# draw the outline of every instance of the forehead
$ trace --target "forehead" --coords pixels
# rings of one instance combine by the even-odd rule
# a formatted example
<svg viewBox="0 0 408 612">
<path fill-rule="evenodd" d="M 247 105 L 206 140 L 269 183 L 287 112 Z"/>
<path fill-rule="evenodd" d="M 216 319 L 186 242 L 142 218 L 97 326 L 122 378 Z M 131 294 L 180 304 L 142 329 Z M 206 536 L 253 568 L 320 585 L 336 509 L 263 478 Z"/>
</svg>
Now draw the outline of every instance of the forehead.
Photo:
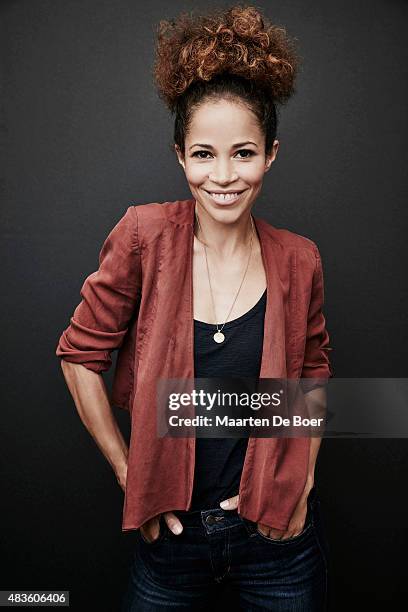
<svg viewBox="0 0 408 612">
<path fill-rule="evenodd" d="M 262 139 L 262 134 L 256 117 L 252 111 L 243 103 L 238 103 L 233 101 L 221 99 L 216 101 L 206 101 L 196 109 L 193 113 L 190 123 L 189 131 L 186 137 L 189 141 L 200 139 L 202 143 L 207 141 L 202 138 L 211 138 L 217 141 L 222 141 L 226 139 L 242 140 L 255 138 Z"/>
</svg>

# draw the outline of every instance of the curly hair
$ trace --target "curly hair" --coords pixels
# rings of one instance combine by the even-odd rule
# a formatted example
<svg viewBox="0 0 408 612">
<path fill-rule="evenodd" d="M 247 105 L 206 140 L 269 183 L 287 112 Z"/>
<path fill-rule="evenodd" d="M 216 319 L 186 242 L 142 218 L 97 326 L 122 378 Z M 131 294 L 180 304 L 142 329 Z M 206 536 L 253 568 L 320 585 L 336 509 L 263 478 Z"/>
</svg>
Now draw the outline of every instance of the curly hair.
<svg viewBox="0 0 408 612">
<path fill-rule="evenodd" d="M 300 63 L 294 40 L 288 37 L 285 29 L 269 22 L 255 6 L 235 5 L 227 9 L 213 9 L 210 13 L 194 16 L 193 12 L 180 14 L 177 19 L 160 21 L 157 30 L 156 57 L 154 67 L 154 76 L 159 96 L 175 116 L 174 140 L 184 154 L 184 142 L 193 112 L 206 99 L 240 99 L 253 111 L 265 136 L 265 150 L 269 151 L 276 136 L 277 126 L 276 103 L 283 104 L 295 93 L 294 83 Z"/>
</svg>

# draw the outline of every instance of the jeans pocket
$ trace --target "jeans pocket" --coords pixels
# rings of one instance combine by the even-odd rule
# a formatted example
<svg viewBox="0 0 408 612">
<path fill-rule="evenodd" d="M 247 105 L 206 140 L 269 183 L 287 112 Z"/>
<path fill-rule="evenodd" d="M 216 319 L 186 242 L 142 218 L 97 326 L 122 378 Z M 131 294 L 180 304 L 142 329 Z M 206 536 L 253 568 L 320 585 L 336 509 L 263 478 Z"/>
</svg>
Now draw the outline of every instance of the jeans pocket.
<svg viewBox="0 0 408 612">
<path fill-rule="evenodd" d="M 257 527 L 255 529 L 255 533 L 258 537 L 265 541 L 269 543 L 274 544 L 281 546 L 289 545 L 296 542 L 303 540 L 308 535 L 312 528 L 312 523 L 308 522 L 300 533 L 292 537 L 283 539 L 272 538 L 266 535 L 259 531 Z"/>
<path fill-rule="evenodd" d="M 308 494 L 307 503 L 307 512 L 303 529 L 299 534 L 293 537 L 282 540 L 277 539 L 266 536 L 258 530 L 257 523 L 251 520 L 241 517 L 246 530 L 250 537 L 258 536 L 268 542 L 283 545 L 300 540 L 312 530 L 314 523 L 314 515 L 316 510 L 316 506 L 320 503 L 315 485 L 314 485 Z"/>
</svg>

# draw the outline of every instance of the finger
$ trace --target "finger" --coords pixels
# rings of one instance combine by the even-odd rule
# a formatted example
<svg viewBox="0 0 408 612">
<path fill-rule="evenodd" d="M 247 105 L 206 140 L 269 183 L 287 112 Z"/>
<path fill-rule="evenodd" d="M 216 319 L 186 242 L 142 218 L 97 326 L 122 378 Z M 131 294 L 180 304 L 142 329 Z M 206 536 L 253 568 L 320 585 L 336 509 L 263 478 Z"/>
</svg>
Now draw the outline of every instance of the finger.
<svg viewBox="0 0 408 612">
<path fill-rule="evenodd" d="M 183 531 L 183 527 L 182 524 L 177 516 L 172 512 L 165 512 L 167 513 L 163 513 L 165 521 L 166 521 L 168 527 L 171 531 L 177 535 L 181 533 Z"/>
<path fill-rule="evenodd" d="M 257 523 L 257 527 L 260 532 L 267 537 L 269 537 L 275 539 L 281 539 L 281 538 L 284 533 L 284 531 L 275 529 L 272 528 L 267 525 L 261 523 Z"/>
<path fill-rule="evenodd" d="M 284 539 L 284 535 L 285 533 L 286 532 L 282 531 L 271 529 L 269 533 L 269 537 L 279 540 Z"/>
<path fill-rule="evenodd" d="M 258 531 L 267 537 L 269 537 L 269 530 L 267 529 L 262 528 L 258 526 Z"/>
<path fill-rule="evenodd" d="M 144 523 L 140 528 L 143 534 L 149 536 L 146 538 L 150 541 L 156 540 L 160 533 L 160 529 L 159 514 L 158 516 L 153 517 Z"/>
<path fill-rule="evenodd" d="M 289 527 L 282 539 L 286 539 L 298 536 L 303 530 L 303 526 L 302 524 L 299 528 L 298 524 L 296 527 Z"/>
<path fill-rule="evenodd" d="M 261 523 L 257 523 L 257 530 L 264 535 L 266 535 L 269 533 L 269 529 L 270 529 L 268 526 Z"/>
<path fill-rule="evenodd" d="M 239 495 L 236 495 L 236 496 L 220 502 L 220 506 L 224 509 L 231 510 L 235 509 L 238 507 Z"/>
<path fill-rule="evenodd" d="M 295 537 L 299 535 L 303 532 L 304 526 L 301 526 L 303 527 L 296 529 L 293 533 L 292 531 L 291 537 Z"/>
</svg>

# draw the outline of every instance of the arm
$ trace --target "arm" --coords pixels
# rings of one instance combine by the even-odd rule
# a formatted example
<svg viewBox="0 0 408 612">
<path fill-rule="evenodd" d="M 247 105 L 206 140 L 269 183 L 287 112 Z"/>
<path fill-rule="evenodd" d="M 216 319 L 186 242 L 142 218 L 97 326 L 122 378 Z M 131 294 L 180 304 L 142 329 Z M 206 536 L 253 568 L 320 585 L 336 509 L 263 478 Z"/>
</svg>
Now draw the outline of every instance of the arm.
<svg viewBox="0 0 408 612">
<path fill-rule="evenodd" d="M 327 399 L 327 382 L 334 374 L 327 352 L 333 349 L 329 345 L 329 335 L 326 328 L 325 320 L 322 310 L 324 303 L 324 282 L 322 264 L 320 254 L 315 244 L 314 246 L 316 264 L 313 279 L 313 283 L 309 308 L 304 360 L 301 375 L 301 385 L 303 389 L 307 415 L 315 418 L 326 417 Z M 321 442 L 321 436 L 313 436 L 311 440 L 309 456 L 308 473 L 305 488 L 306 498 L 314 484 L 314 475 L 317 458 Z"/>
<path fill-rule="evenodd" d="M 326 326 L 326 322 L 322 310 L 324 303 L 324 281 L 321 257 L 316 245 L 314 245 L 315 257 L 315 267 L 309 307 L 305 345 L 304 357 L 301 374 L 302 384 L 305 393 L 316 387 L 327 385 L 328 379 L 334 375 L 328 354 L 333 349 L 329 345 L 329 336 Z"/>
<path fill-rule="evenodd" d="M 84 425 L 92 436 L 101 451 L 111 466 L 120 486 L 124 491 L 126 483 L 128 449 L 113 414 L 102 375 L 92 371 L 81 364 L 71 363 L 61 359 L 61 366 L 66 383 L 73 398 L 79 415 Z"/>
<path fill-rule="evenodd" d="M 101 373 L 109 369 L 111 365 L 110 353 L 121 346 L 130 320 L 141 296 L 141 270 L 136 207 L 131 206 L 106 238 L 99 255 L 99 269 L 87 277 L 81 289 L 82 300 L 75 310 L 70 320 L 70 324 L 62 333 L 55 354 L 61 358 L 61 365 L 64 377 L 82 421 L 113 468 L 122 487 L 126 481 L 127 448 L 112 412 L 105 385 Z"/>
</svg>

